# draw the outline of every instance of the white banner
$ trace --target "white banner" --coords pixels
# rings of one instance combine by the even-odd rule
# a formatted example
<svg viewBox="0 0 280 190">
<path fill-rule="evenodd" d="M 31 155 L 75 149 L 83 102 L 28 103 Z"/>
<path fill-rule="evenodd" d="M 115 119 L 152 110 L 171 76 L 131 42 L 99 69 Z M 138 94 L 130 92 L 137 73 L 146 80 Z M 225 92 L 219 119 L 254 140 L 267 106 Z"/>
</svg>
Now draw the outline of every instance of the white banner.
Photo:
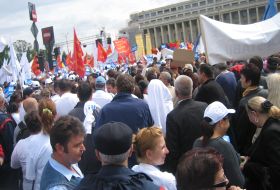
<svg viewBox="0 0 280 190">
<path fill-rule="evenodd" d="M 243 25 L 230 24 L 221 22 L 214 20 L 200 14 L 200 23 L 204 44 L 208 59 L 209 63 L 212 65 L 230 60 L 246 60 L 252 57 L 257 55 L 262 57 L 266 57 L 275 53 L 280 52 L 280 13 L 271 18 L 267 20 L 253 24 Z"/>
</svg>

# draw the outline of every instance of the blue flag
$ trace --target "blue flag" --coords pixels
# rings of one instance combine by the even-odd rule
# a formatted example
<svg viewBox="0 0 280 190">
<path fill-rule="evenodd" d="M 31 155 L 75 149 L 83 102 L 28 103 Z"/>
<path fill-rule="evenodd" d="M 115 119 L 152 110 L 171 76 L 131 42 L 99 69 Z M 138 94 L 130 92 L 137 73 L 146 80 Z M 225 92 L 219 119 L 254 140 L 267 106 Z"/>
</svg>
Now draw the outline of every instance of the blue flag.
<svg viewBox="0 0 280 190">
<path fill-rule="evenodd" d="M 269 19 L 270 18 L 277 14 L 277 9 L 275 5 L 275 0 L 268 0 L 268 4 L 267 5 L 263 16 L 263 20 Z"/>
</svg>

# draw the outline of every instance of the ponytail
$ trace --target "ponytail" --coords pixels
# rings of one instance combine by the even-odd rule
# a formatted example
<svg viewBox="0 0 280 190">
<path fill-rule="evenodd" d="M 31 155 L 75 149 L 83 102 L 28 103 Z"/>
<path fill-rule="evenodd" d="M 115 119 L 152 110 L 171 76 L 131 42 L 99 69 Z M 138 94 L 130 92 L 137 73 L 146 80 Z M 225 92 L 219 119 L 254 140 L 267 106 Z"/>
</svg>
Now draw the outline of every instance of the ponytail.
<svg viewBox="0 0 280 190">
<path fill-rule="evenodd" d="M 214 129 L 216 124 L 212 125 L 208 124 L 212 121 L 211 118 L 207 117 L 203 118 L 203 119 L 201 123 L 202 135 L 203 139 L 202 140 L 202 146 L 206 146 L 208 144 L 209 140 L 212 136 L 214 132 Z"/>
</svg>

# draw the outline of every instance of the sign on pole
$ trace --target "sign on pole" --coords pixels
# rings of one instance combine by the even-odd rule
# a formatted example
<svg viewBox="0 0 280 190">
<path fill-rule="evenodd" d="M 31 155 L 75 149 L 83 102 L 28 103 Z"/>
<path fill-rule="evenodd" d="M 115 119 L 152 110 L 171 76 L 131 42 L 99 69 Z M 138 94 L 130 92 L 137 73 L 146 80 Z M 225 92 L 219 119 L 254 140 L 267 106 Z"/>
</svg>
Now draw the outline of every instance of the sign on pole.
<svg viewBox="0 0 280 190">
<path fill-rule="evenodd" d="M 36 5 L 30 2 L 28 2 L 29 14 L 30 20 L 34 22 L 37 22 L 37 16 L 35 6 Z"/>
</svg>

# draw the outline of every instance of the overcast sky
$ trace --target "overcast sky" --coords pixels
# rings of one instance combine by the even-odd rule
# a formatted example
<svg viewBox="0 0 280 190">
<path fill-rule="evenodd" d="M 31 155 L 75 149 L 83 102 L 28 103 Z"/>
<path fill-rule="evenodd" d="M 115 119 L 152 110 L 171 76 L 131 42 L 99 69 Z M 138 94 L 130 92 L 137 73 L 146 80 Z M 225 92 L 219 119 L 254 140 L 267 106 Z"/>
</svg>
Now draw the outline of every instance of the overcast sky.
<svg viewBox="0 0 280 190">
<path fill-rule="evenodd" d="M 163 6 L 184 1 L 185 0 L 34 0 L 29 2 L 35 3 L 38 20 L 36 24 L 39 30 L 38 38 L 39 44 L 42 44 L 42 39 L 41 28 L 52 26 L 54 27 L 55 38 L 56 42 L 61 42 L 66 40 L 66 35 L 71 41 L 73 38 L 73 27 L 75 27 L 79 38 L 86 36 L 96 35 L 101 28 L 105 26 L 106 32 L 111 33 L 114 37 L 120 29 L 126 26 L 129 19 L 130 14 Z M 19 40 L 24 40 L 33 44 L 34 38 L 31 33 L 30 29 L 33 22 L 29 20 L 28 5 L 28 0 L 0 0 L 0 36 L 7 38 L 11 37 L 13 41 Z"/>
</svg>

